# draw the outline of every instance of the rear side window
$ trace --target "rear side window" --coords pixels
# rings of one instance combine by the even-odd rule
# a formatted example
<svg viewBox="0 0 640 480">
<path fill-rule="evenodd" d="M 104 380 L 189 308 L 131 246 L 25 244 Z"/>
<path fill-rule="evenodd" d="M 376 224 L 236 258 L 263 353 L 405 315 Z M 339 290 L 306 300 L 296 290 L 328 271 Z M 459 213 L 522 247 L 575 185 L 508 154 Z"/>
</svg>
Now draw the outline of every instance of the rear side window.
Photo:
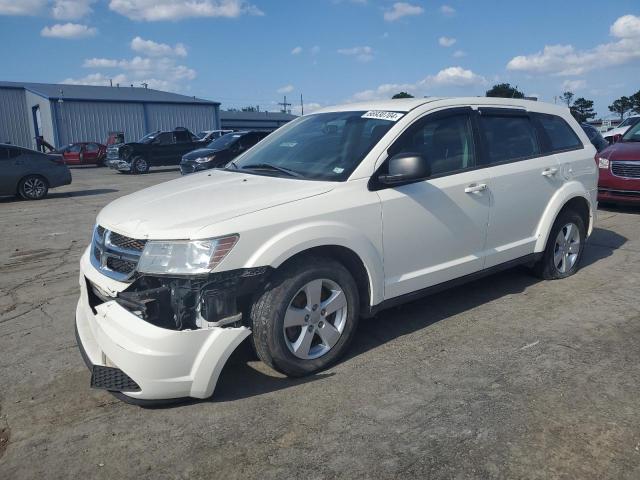
<svg viewBox="0 0 640 480">
<path fill-rule="evenodd" d="M 534 128 L 528 116 L 491 114 L 479 116 L 481 130 L 486 140 L 488 162 L 492 164 L 513 161 L 539 155 L 539 148 Z"/>
<path fill-rule="evenodd" d="M 583 146 L 580 140 L 573 130 L 564 119 L 556 115 L 536 114 L 535 116 L 547 138 L 549 143 L 549 148 L 550 152 L 556 152 L 582 148 Z"/>
<path fill-rule="evenodd" d="M 94 143 L 90 143 L 86 145 L 86 151 L 89 152 L 97 152 L 99 149 L 99 145 L 98 145 Z"/>
</svg>

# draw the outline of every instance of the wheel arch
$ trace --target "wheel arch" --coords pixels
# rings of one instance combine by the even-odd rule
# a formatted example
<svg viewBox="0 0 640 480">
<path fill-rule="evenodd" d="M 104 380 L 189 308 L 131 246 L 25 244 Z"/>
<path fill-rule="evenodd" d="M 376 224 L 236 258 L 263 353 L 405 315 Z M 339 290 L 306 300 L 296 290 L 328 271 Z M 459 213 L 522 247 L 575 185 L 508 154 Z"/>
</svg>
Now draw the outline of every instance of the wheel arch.
<svg viewBox="0 0 640 480">
<path fill-rule="evenodd" d="M 544 251 L 551 229 L 556 219 L 561 213 L 569 209 L 576 210 L 583 220 L 586 230 L 587 236 L 589 236 L 593 228 L 594 217 L 595 215 L 590 193 L 586 191 L 582 185 L 576 182 L 572 182 L 565 185 L 553 198 L 549 204 L 539 224 L 537 232 L 537 240 L 534 252 L 540 252 Z"/>
<path fill-rule="evenodd" d="M 244 267 L 251 267 L 267 265 L 277 269 L 286 263 L 302 256 L 322 256 L 335 259 L 343 264 L 352 274 L 358 285 L 362 305 L 367 307 L 363 312 L 367 311 L 369 307 L 384 301 L 384 275 L 382 258 L 380 252 L 370 240 L 363 234 L 348 226 L 327 225 L 323 223 L 312 226 L 299 227 L 283 233 L 267 240 L 251 257 Z M 335 235 L 327 236 L 327 231 L 331 231 Z"/>
</svg>

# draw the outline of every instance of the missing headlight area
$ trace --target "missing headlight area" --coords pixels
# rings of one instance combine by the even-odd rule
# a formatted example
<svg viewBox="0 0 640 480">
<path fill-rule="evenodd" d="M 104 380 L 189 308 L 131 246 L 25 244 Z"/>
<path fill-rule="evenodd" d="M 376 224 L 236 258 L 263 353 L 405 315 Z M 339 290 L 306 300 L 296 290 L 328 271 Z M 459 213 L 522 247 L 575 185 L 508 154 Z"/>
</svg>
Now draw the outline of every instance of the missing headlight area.
<svg viewBox="0 0 640 480">
<path fill-rule="evenodd" d="M 260 268 L 241 269 L 211 274 L 206 276 L 180 277 L 170 277 L 145 275 L 138 278 L 127 288 L 118 294 L 115 301 L 132 313 L 157 326 L 173 330 L 181 330 L 205 328 L 219 326 L 240 326 L 242 318 L 242 306 L 245 300 L 262 286 L 271 267 L 258 267 Z M 95 288 L 92 293 L 96 295 Z"/>
</svg>

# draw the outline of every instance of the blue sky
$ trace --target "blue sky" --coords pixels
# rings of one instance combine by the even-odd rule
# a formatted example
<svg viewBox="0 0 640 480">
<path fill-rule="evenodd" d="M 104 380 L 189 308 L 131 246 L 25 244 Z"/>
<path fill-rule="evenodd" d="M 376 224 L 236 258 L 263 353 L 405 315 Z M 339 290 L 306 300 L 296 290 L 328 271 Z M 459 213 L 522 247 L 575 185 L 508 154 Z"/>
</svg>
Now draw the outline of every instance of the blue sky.
<svg viewBox="0 0 640 480">
<path fill-rule="evenodd" d="M 125 85 L 146 83 L 154 87 L 221 101 L 224 108 L 258 104 L 263 109 L 276 110 L 285 93 L 297 111 L 301 92 L 308 109 L 360 99 L 387 98 L 401 89 L 416 95 L 480 95 L 495 82 L 510 82 L 529 94 L 551 102 L 566 89 L 595 101 L 600 115 L 609 115 L 607 107 L 614 99 L 640 91 L 640 3 L 636 0 L 576 1 L 420 0 L 197 0 L 0 0 L 0 39 L 2 43 L 3 68 L 0 80 L 105 84 L 111 79 Z"/>
</svg>

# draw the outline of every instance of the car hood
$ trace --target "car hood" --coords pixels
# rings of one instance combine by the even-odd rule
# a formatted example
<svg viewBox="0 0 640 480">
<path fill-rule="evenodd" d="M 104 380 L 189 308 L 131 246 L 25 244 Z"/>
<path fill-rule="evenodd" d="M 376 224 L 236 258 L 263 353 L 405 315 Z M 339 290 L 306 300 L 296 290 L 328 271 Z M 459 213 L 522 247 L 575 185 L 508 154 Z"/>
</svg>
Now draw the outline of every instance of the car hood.
<svg viewBox="0 0 640 480">
<path fill-rule="evenodd" d="M 610 137 L 618 134 L 622 135 L 631 127 L 627 126 L 624 126 L 626 127 L 618 127 L 608 131 L 604 133 L 603 134 L 604 137 Z"/>
<path fill-rule="evenodd" d="M 611 145 L 601 152 L 598 156 L 612 160 L 617 160 L 634 161 L 632 160 L 640 161 L 640 142 L 617 142 Z"/>
<path fill-rule="evenodd" d="M 217 170 L 213 170 L 184 177 L 154 186 L 117 199 L 105 207 L 98 216 L 97 221 L 102 226 L 127 236 L 142 239 L 199 239 L 199 231 L 214 224 L 240 216 L 271 208 L 280 205 L 327 193 L 334 188 L 334 183 L 302 180 L 240 173 Z"/>
<path fill-rule="evenodd" d="M 202 148 L 199 149 L 195 150 L 189 152 L 181 157 L 185 160 L 191 160 L 197 158 L 209 156 L 222 151 L 225 149 L 218 149 Z"/>
</svg>

